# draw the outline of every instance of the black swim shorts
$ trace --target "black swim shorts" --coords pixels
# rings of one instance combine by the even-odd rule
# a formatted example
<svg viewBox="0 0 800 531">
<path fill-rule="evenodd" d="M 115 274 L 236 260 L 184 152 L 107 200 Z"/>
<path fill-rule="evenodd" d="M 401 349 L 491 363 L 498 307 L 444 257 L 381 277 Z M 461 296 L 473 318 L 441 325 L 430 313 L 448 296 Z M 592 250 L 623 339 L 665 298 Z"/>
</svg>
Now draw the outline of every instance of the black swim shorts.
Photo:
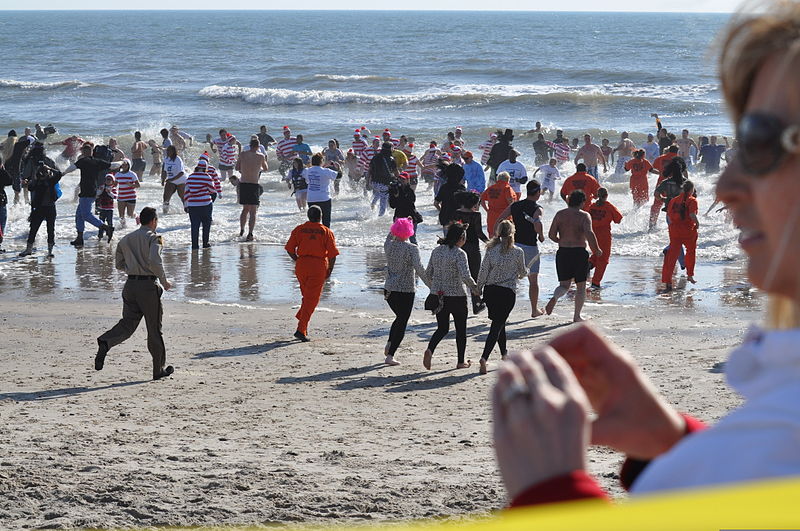
<svg viewBox="0 0 800 531">
<path fill-rule="evenodd" d="M 131 167 L 131 171 L 138 172 L 138 171 L 142 171 L 143 172 L 146 168 L 146 163 L 145 159 L 133 159 L 132 162 Z"/>
<path fill-rule="evenodd" d="M 589 268 L 589 253 L 585 248 L 579 247 L 566 247 L 564 248 L 559 248 L 556 255 L 556 264 L 557 276 L 559 281 L 568 281 L 573 279 L 577 283 L 584 282 L 587 280 Z"/>
<path fill-rule="evenodd" d="M 239 204 L 244 205 L 260 205 L 259 195 L 260 197 L 260 185 L 253 183 L 239 183 Z"/>
</svg>

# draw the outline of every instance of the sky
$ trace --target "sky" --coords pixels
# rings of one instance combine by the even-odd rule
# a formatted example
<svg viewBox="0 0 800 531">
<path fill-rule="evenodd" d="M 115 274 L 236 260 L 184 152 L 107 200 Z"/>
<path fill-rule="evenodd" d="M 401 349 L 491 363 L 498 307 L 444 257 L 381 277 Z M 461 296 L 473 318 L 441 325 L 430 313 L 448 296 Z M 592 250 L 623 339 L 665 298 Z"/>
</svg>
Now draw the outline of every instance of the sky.
<svg viewBox="0 0 800 531">
<path fill-rule="evenodd" d="M 733 12 L 736 8 L 740 0 L 671 0 L 667 2 L 633 2 L 629 0 L 571 0 L 561 5 L 551 2 L 539 2 L 519 0 L 508 0 L 500 5 L 480 0 L 403 0 L 401 10 L 428 10 L 433 9 L 439 11 L 455 10 L 550 11 L 586 11 L 593 12 L 614 11 L 655 12 Z M 45 10 L 74 10 L 79 5 L 81 9 L 129 9 L 127 5 L 100 0 L 84 0 L 66 3 L 62 0 L 38 0 L 34 3 L 16 2 L 2 9 Z M 137 0 L 135 9 L 140 10 L 149 9 L 158 10 L 163 9 L 218 10 L 222 4 L 217 0 Z M 291 3 L 291 10 L 307 9 L 311 10 L 342 9 L 382 9 L 378 3 L 367 4 L 360 0 L 296 0 Z M 237 0 L 231 4 L 225 5 L 225 10 L 260 10 L 272 3 L 261 0 Z M 398 10 L 397 2 L 386 2 L 386 9 Z"/>
</svg>

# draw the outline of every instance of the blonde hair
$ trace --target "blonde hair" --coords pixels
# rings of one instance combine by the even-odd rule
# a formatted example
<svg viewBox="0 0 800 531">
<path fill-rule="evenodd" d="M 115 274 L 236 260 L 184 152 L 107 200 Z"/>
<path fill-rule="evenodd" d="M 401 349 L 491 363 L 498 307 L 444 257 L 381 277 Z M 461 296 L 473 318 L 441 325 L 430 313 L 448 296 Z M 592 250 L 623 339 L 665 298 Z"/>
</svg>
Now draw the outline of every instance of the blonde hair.
<svg viewBox="0 0 800 531">
<path fill-rule="evenodd" d="M 763 12 L 756 14 L 741 14 L 733 19 L 720 42 L 719 66 L 721 87 L 725 100 L 735 122 L 739 121 L 744 114 L 756 76 L 769 58 L 784 56 L 783 65 L 787 67 L 800 56 L 800 3 L 790 0 L 778 0 L 765 6 Z M 766 325 L 771 328 L 784 329 L 800 327 L 800 303 L 788 297 L 771 294 L 768 302 Z"/>
<path fill-rule="evenodd" d="M 496 175 L 496 180 L 501 181 L 506 181 L 506 182 L 510 180 L 510 174 L 507 172 L 502 172 Z"/>
<path fill-rule="evenodd" d="M 503 220 L 498 226 L 495 236 L 487 243 L 487 250 L 491 249 L 496 246 L 502 243 L 502 252 L 506 252 L 514 246 L 515 238 L 514 240 L 515 228 L 512 222 L 508 220 Z"/>
</svg>

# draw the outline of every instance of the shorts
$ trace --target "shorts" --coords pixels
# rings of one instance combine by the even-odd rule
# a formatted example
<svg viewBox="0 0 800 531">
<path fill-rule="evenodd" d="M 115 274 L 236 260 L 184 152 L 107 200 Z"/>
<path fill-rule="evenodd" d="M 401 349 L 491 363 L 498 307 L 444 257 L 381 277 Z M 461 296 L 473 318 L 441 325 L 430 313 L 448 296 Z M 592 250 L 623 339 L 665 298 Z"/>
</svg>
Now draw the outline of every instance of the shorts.
<svg viewBox="0 0 800 531">
<path fill-rule="evenodd" d="M 135 206 L 136 202 L 136 200 L 120 200 L 119 199 L 118 204 L 123 204 Z"/>
<path fill-rule="evenodd" d="M 239 183 L 239 204 L 244 205 L 260 205 L 260 192 L 261 188 L 259 184 L 251 183 Z"/>
<path fill-rule="evenodd" d="M 555 194 L 555 181 L 551 180 L 546 180 L 541 184 L 542 190 L 549 190 L 551 194 Z"/>
<path fill-rule="evenodd" d="M 131 165 L 131 171 L 137 172 L 141 171 L 143 172 L 146 168 L 146 163 L 145 159 L 133 159 Z"/>
<path fill-rule="evenodd" d="M 219 163 L 219 170 L 222 171 L 232 171 L 234 170 L 234 166 L 227 165 Z"/>
<path fill-rule="evenodd" d="M 533 259 L 539 256 L 538 246 L 534 245 L 528 245 L 517 243 L 515 245 L 524 251 L 524 260 L 526 265 L 529 269 L 529 274 L 539 274 L 541 258 Z"/>
<path fill-rule="evenodd" d="M 573 280 L 577 283 L 585 282 L 587 280 L 589 268 L 589 253 L 584 247 L 566 247 L 559 248 L 556 254 L 556 265 L 557 275 L 559 282 Z"/>
</svg>

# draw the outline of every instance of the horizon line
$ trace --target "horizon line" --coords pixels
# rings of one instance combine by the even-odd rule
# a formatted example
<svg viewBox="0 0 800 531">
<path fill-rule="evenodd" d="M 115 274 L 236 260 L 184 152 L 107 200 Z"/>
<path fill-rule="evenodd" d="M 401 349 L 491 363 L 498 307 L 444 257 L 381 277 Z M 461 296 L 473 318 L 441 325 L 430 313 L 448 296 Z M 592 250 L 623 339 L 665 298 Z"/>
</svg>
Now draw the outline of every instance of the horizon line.
<svg viewBox="0 0 800 531">
<path fill-rule="evenodd" d="M 688 11 L 684 10 L 666 11 L 638 11 L 610 9 L 601 11 L 585 10 L 531 9 L 427 9 L 423 8 L 407 9 L 322 9 L 316 8 L 310 9 L 296 8 L 292 9 L 284 8 L 256 9 L 243 8 L 215 9 L 191 8 L 164 8 L 152 7 L 137 9 L 98 8 L 77 9 L 73 8 L 64 9 L 54 8 L 45 8 L 39 9 L 26 7 L 25 9 L 0 9 L 0 13 L 51 12 L 141 12 L 148 11 L 171 12 L 215 12 L 219 13 L 240 12 L 291 12 L 295 11 L 318 12 L 413 12 L 446 13 L 450 14 L 454 12 L 463 13 L 570 13 L 603 14 L 609 13 L 620 14 L 690 14 L 694 15 L 701 14 L 732 14 L 737 11 Z"/>
</svg>

